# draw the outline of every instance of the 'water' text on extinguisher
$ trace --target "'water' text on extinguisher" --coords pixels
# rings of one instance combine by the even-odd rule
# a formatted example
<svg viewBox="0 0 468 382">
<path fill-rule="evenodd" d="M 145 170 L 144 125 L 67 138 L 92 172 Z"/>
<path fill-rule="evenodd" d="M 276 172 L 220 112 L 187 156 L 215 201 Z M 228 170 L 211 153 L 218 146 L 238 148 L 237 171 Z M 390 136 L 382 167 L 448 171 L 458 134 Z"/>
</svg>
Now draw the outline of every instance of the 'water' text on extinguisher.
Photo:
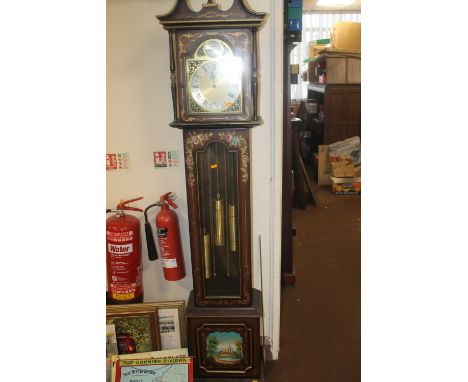
<svg viewBox="0 0 468 382">
<path fill-rule="evenodd" d="M 130 303 L 143 301 L 142 273 L 140 239 L 140 223 L 139 219 L 131 215 L 126 214 L 124 210 L 138 211 L 143 212 L 141 209 L 127 206 L 127 204 L 142 199 L 142 197 L 124 201 L 119 203 L 116 210 L 109 210 L 106 212 L 116 212 L 116 214 L 108 218 L 106 222 L 106 254 L 107 272 L 108 292 L 109 298 L 112 303 Z"/>
</svg>

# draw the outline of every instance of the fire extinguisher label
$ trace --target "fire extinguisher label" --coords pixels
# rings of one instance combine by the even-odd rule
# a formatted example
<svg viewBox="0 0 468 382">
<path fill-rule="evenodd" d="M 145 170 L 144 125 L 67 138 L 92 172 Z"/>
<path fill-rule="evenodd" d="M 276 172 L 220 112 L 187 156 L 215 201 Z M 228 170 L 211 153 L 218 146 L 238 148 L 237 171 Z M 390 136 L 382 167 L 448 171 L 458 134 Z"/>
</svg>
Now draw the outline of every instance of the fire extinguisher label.
<svg viewBox="0 0 468 382">
<path fill-rule="evenodd" d="M 131 243 L 120 245 L 108 243 L 108 249 L 109 253 L 124 255 L 128 255 L 132 253 L 133 253 L 133 244 Z"/>
<path fill-rule="evenodd" d="M 163 258 L 162 260 L 162 264 L 164 268 L 177 268 L 177 260 L 175 259 L 165 259 Z"/>
<path fill-rule="evenodd" d="M 161 255 L 163 259 L 163 267 L 171 267 L 169 268 L 176 267 L 176 266 L 169 265 L 165 266 L 165 261 L 170 260 L 166 258 L 170 255 L 170 246 L 168 240 L 168 229 L 165 227 L 161 228 L 157 228 L 158 238 L 161 254 Z"/>
<path fill-rule="evenodd" d="M 109 241 L 118 242 L 128 242 L 132 240 L 133 240 L 134 235 L 134 231 L 120 232 L 115 232 L 107 230 L 106 233 L 107 237 Z"/>
<path fill-rule="evenodd" d="M 138 246 L 134 240 L 135 234 L 133 230 L 121 232 L 114 232 L 107 229 L 107 250 L 108 254 L 107 260 L 109 289 L 109 293 L 114 300 L 125 301 L 129 301 L 140 295 L 142 290 L 142 269 L 138 252 Z"/>
<path fill-rule="evenodd" d="M 168 229 L 164 227 L 165 228 L 157 228 L 157 233 L 159 237 L 167 237 Z"/>
</svg>

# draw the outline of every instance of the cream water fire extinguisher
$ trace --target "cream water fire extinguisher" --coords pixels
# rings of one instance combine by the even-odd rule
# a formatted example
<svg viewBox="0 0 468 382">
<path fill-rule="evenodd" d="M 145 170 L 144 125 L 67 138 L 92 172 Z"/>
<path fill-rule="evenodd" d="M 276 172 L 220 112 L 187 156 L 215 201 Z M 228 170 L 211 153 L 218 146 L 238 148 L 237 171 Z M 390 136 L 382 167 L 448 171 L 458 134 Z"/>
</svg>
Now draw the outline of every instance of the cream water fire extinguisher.
<svg viewBox="0 0 468 382">
<path fill-rule="evenodd" d="M 156 260 L 158 257 L 155 246 L 150 223 L 148 222 L 147 211 L 151 208 L 157 206 L 161 208 L 160 212 L 156 215 L 156 227 L 164 275 L 165 279 L 169 281 L 176 281 L 185 277 L 185 269 L 180 234 L 179 224 L 177 215 L 170 207 L 174 209 L 178 206 L 172 201 L 176 198 L 175 194 L 170 192 L 161 196 L 159 201 L 147 207 L 144 212 L 145 216 L 145 227 L 148 250 L 148 255 L 150 260 Z"/>
<path fill-rule="evenodd" d="M 116 210 L 106 210 L 106 213 L 117 213 L 106 220 L 106 252 L 108 297 L 111 303 L 134 303 L 143 301 L 142 271 L 141 252 L 140 220 L 134 216 L 124 213 L 128 210 L 144 212 L 142 209 L 128 206 L 128 204 L 142 199 L 142 196 L 131 200 L 122 201 L 118 204 Z"/>
</svg>

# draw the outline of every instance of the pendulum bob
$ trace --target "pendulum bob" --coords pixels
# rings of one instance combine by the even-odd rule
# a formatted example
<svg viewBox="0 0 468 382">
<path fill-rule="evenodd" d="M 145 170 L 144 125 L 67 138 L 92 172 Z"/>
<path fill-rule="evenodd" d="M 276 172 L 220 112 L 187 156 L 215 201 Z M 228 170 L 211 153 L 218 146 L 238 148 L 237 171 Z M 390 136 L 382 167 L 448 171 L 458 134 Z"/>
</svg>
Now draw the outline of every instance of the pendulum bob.
<svg viewBox="0 0 468 382">
<path fill-rule="evenodd" d="M 210 247 L 210 236 L 208 232 L 204 229 L 203 232 L 203 244 L 204 266 L 204 275 L 205 279 L 209 279 L 213 276 L 212 267 L 212 263 Z"/>
<path fill-rule="evenodd" d="M 215 214 L 214 218 L 215 222 L 215 246 L 220 247 L 224 246 L 225 242 L 225 233 L 224 210 L 224 204 L 219 193 L 218 193 L 215 200 Z"/>
</svg>

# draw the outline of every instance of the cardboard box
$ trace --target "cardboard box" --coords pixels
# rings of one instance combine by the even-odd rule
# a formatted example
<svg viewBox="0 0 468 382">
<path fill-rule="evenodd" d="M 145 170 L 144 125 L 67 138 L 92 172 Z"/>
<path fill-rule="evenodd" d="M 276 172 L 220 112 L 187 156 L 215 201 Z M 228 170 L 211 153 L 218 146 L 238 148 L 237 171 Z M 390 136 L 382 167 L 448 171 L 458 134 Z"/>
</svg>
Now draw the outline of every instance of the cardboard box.
<svg viewBox="0 0 468 382">
<path fill-rule="evenodd" d="M 320 45 L 312 43 L 309 43 L 308 48 L 308 58 L 313 58 L 317 56 L 326 49 L 329 48 L 329 45 Z"/>
<path fill-rule="evenodd" d="M 333 194 L 338 195 L 361 195 L 361 177 L 337 178 L 330 175 L 331 185 L 331 190 Z"/>
<path fill-rule="evenodd" d="M 320 54 L 322 51 L 330 47 L 330 39 L 322 39 L 320 40 L 310 41 L 308 44 L 308 58 L 313 58 Z"/>
<path fill-rule="evenodd" d="M 319 61 L 310 61 L 308 64 L 308 76 L 309 82 L 320 83 L 320 76 L 326 71 L 326 84 L 357 84 L 361 83 L 361 60 L 357 57 L 326 57 Z"/>
<path fill-rule="evenodd" d="M 326 74 L 327 78 L 326 82 L 329 84 L 336 84 L 361 83 L 361 72 L 360 59 L 352 57 L 330 57 L 326 59 Z"/>
<path fill-rule="evenodd" d="M 341 161 L 339 162 L 332 162 L 331 165 L 331 175 L 334 177 L 338 178 L 353 177 L 354 175 L 355 165 L 353 162 L 349 161 Z"/>
<path fill-rule="evenodd" d="M 331 178 L 330 180 L 331 172 L 331 167 L 328 150 L 328 145 L 318 145 L 318 171 L 317 181 L 319 186 L 327 185 L 331 185 Z"/>
<path fill-rule="evenodd" d="M 331 36 L 331 46 L 333 49 L 337 49 L 349 52 L 361 53 L 361 22 L 340 22 L 335 23 L 332 29 Z"/>
</svg>

